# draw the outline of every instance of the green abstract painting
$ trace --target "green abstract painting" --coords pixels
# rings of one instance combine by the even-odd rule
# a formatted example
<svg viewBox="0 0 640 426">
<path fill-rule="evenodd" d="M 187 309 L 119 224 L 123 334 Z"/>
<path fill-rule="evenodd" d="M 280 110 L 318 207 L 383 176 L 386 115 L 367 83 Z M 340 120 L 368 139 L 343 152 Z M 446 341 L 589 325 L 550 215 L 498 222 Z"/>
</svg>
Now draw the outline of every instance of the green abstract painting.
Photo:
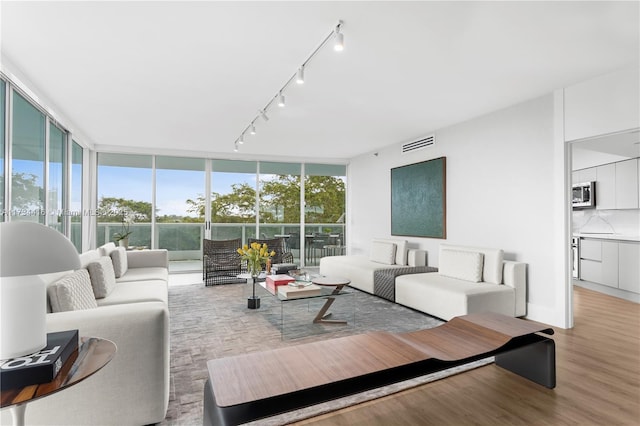
<svg viewBox="0 0 640 426">
<path fill-rule="evenodd" d="M 446 239 L 446 156 L 434 159 L 391 169 L 391 234 L 397 236 L 408 236 L 438 238 Z"/>
</svg>

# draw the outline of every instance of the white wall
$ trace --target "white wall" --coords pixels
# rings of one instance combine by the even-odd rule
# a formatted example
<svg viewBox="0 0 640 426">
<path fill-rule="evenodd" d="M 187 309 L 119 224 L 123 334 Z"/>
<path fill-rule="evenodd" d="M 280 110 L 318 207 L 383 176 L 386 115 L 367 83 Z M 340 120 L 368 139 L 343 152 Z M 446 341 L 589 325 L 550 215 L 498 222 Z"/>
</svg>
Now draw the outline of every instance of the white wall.
<svg viewBox="0 0 640 426">
<path fill-rule="evenodd" d="M 400 154 L 400 142 L 379 151 L 377 156 L 371 153 L 353 159 L 349 168 L 349 186 L 348 190 L 350 254 L 368 254 L 368 246 L 372 237 L 390 237 L 390 168 L 446 156 L 447 165 L 447 242 L 464 245 L 503 248 L 506 259 L 528 263 L 528 318 L 564 327 L 565 300 L 558 300 L 564 286 L 564 262 L 557 249 L 564 237 L 558 234 L 563 218 L 556 207 L 564 201 L 555 199 L 562 195 L 562 178 L 564 159 L 555 160 L 563 149 L 554 138 L 554 96 L 550 94 L 530 101 L 437 131 L 435 146 L 410 154 Z M 428 265 L 438 266 L 438 246 L 445 240 L 408 237 L 412 246 L 428 250 Z"/>
<path fill-rule="evenodd" d="M 636 64 L 607 74 L 564 88 L 565 100 L 565 140 L 569 141 L 633 129 L 640 127 L 640 81 L 638 77 L 640 70 Z"/>
</svg>

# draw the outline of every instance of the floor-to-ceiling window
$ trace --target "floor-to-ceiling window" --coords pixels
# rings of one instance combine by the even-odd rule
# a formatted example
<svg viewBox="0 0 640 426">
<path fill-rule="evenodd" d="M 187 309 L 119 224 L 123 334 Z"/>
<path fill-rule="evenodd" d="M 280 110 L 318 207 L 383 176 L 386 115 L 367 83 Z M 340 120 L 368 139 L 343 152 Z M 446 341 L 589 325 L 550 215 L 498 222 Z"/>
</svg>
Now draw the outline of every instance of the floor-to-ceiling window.
<svg viewBox="0 0 640 426">
<path fill-rule="evenodd" d="M 71 182 L 69 178 L 71 160 L 68 155 L 69 145 L 69 134 L 60 122 L 49 113 L 45 107 L 27 96 L 23 90 L 2 75 L 0 82 L 0 208 L 2 212 L 2 221 L 30 221 L 45 224 L 73 238 L 76 248 L 80 251 L 82 246 L 81 233 L 73 236 L 67 219 L 69 215 L 77 215 L 76 222 L 81 223 L 81 194 L 77 205 L 72 208 L 68 201 Z M 82 193 L 82 147 L 76 143 L 74 152 L 80 167 L 76 183 L 78 194 Z"/>
<path fill-rule="evenodd" d="M 298 265 L 315 266 L 322 256 L 344 253 L 346 165 L 334 165 L 245 161 L 103 153 L 98 153 L 98 212 L 97 245 L 116 240 L 123 234 L 130 232 L 129 245 L 167 248 L 174 271 L 199 268 L 202 252 L 202 238 L 221 240 L 240 238 L 244 244 L 252 237 L 268 238 L 284 237 Z M 133 215 L 134 221 L 123 228 L 122 221 L 124 213 Z M 155 224 L 153 239 L 149 226 L 150 222 Z"/>
<path fill-rule="evenodd" d="M 346 193 L 345 189 L 346 177 L 346 167 L 342 165 L 312 164 L 305 164 L 304 198 L 305 202 L 304 216 L 305 228 L 305 252 L 307 265 L 318 265 L 321 257 L 328 255 L 337 255 L 344 254 L 345 240 L 345 207 Z"/>
<path fill-rule="evenodd" d="M 256 213 L 256 183 L 257 163 L 252 161 L 216 160 L 212 160 L 210 216 L 210 238 L 219 240 L 241 238 L 244 243 L 248 238 L 255 237 Z M 204 208 L 205 202 L 202 198 L 202 204 Z"/>
<path fill-rule="evenodd" d="M 18 93 L 14 91 L 13 98 L 11 164 L 11 220 L 24 220 L 45 223 L 45 195 L 44 191 L 45 147 L 45 115 Z"/>
<path fill-rule="evenodd" d="M 66 133 L 51 122 L 49 128 L 49 147 L 48 168 L 47 191 L 47 224 L 60 232 L 64 233 L 64 223 L 63 208 L 65 187 L 64 182 L 64 174 L 66 167 Z"/>
<path fill-rule="evenodd" d="M 183 265 L 184 269 L 189 269 L 191 265 L 200 265 L 192 262 L 201 259 L 202 251 L 202 240 L 204 236 L 204 214 L 198 203 L 205 194 L 205 159 L 157 156 L 156 161 L 156 206 L 155 204 L 157 247 L 168 249 L 173 270 L 177 270 L 179 265 Z"/>
<path fill-rule="evenodd" d="M 5 196 L 5 126 L 6 104 L 6 84 L 4 80 L 0 80 L 0 210 L 2 213 L 2 217 L 0 217 L 0 221 L 6 220 L 6 216 L 4 200 Z"/>
<path fill-rule="evenodd" d="M 260 238 L 267 238 L 280 237 L 286 238 L 288 246 L 294 255 L 296 262 L 300 262 L 300 185 L 301 163 L 260 162 L 259 167 L 260 196 L 259 201 L 260 221 L 259 228 Z"/>
<path fill-rule="evenodd" d="M 152 247 L 152 175 L 153 157 L 149 155 L 141 155 L 98 153 L 97 185 L 97 231 L 96 240 L 98 246 L 111 241 L 119 241 L 121 237 L 126 235 L 129 246 L 142 247 Z"/>
<path fill-rule="evenodd" d="M 71 164 L 69 188 L 70 198 L 70 205 L 68 210 L 70 211 L 70 228 L 69 236 L 78 251 L 82 253 L 82 226 L 84 215 L 82 203 L 83 183 L 83 148 L 74 140 L 71 149 Z"/>
</svg>

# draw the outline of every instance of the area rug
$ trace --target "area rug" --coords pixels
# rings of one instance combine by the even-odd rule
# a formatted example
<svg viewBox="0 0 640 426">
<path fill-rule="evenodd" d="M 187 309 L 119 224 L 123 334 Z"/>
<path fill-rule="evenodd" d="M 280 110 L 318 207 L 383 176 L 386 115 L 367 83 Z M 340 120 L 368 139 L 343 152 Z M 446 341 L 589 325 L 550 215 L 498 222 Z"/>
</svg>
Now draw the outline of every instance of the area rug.
<svg viewBox="0 0 640 426">
<path fill-rule="evenodd" d="M 338 299 L 331 308 L 333 319 L 348 319 L 347 325 L 327 324 L 313 324 L 311 320 L 319 308 L 318 304 L 297 303 L 288 304 L 283 308 L 281 303 L 258 287 L 257 293 L 261 298 L 261 308 L 256 310 L 247 310 L 247 298 L 252 292 L 251 286 L 246 284 L 234 284 L 206 287 L 202 283 L 169 287 L 169 303 L 171 331 L 171 387 L 168 413 L 161 425 L 202 425 L 204 384 L 208 376 L 206 362 L 211 359 L 265 350 L 320 340 L 374 331 L 405 332 L 434 327 L 443 323 L 440 320 L 357 290 L 351 288 L 352 295 Z M 254 422 L 251 424 L 274 426 L 293 422 L 397 392 L 492 362 L 492 357 L 488 359 L 347 397 Z M 282 328 L 284 312 L 284 333 Z"/>
</svg>

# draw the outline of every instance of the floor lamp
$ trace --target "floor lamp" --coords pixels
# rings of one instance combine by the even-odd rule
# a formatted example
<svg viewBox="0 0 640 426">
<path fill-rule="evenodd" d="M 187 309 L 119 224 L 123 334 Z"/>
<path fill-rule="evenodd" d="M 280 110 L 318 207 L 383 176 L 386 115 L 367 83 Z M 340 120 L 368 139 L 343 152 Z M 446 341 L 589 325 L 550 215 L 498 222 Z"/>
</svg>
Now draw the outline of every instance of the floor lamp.
<svg viewBox="0 0 640 426">
<path fill-rule="evenodd" d="M 64 235 L 52 228 L 34 222 L 2 222 L 0 228 L 0 360 L 10 359 L 37 352 L 46 346 L 46 284 L 38 275 L 77 269 L 81 266 L 76 247 Z"/>
</svg>

